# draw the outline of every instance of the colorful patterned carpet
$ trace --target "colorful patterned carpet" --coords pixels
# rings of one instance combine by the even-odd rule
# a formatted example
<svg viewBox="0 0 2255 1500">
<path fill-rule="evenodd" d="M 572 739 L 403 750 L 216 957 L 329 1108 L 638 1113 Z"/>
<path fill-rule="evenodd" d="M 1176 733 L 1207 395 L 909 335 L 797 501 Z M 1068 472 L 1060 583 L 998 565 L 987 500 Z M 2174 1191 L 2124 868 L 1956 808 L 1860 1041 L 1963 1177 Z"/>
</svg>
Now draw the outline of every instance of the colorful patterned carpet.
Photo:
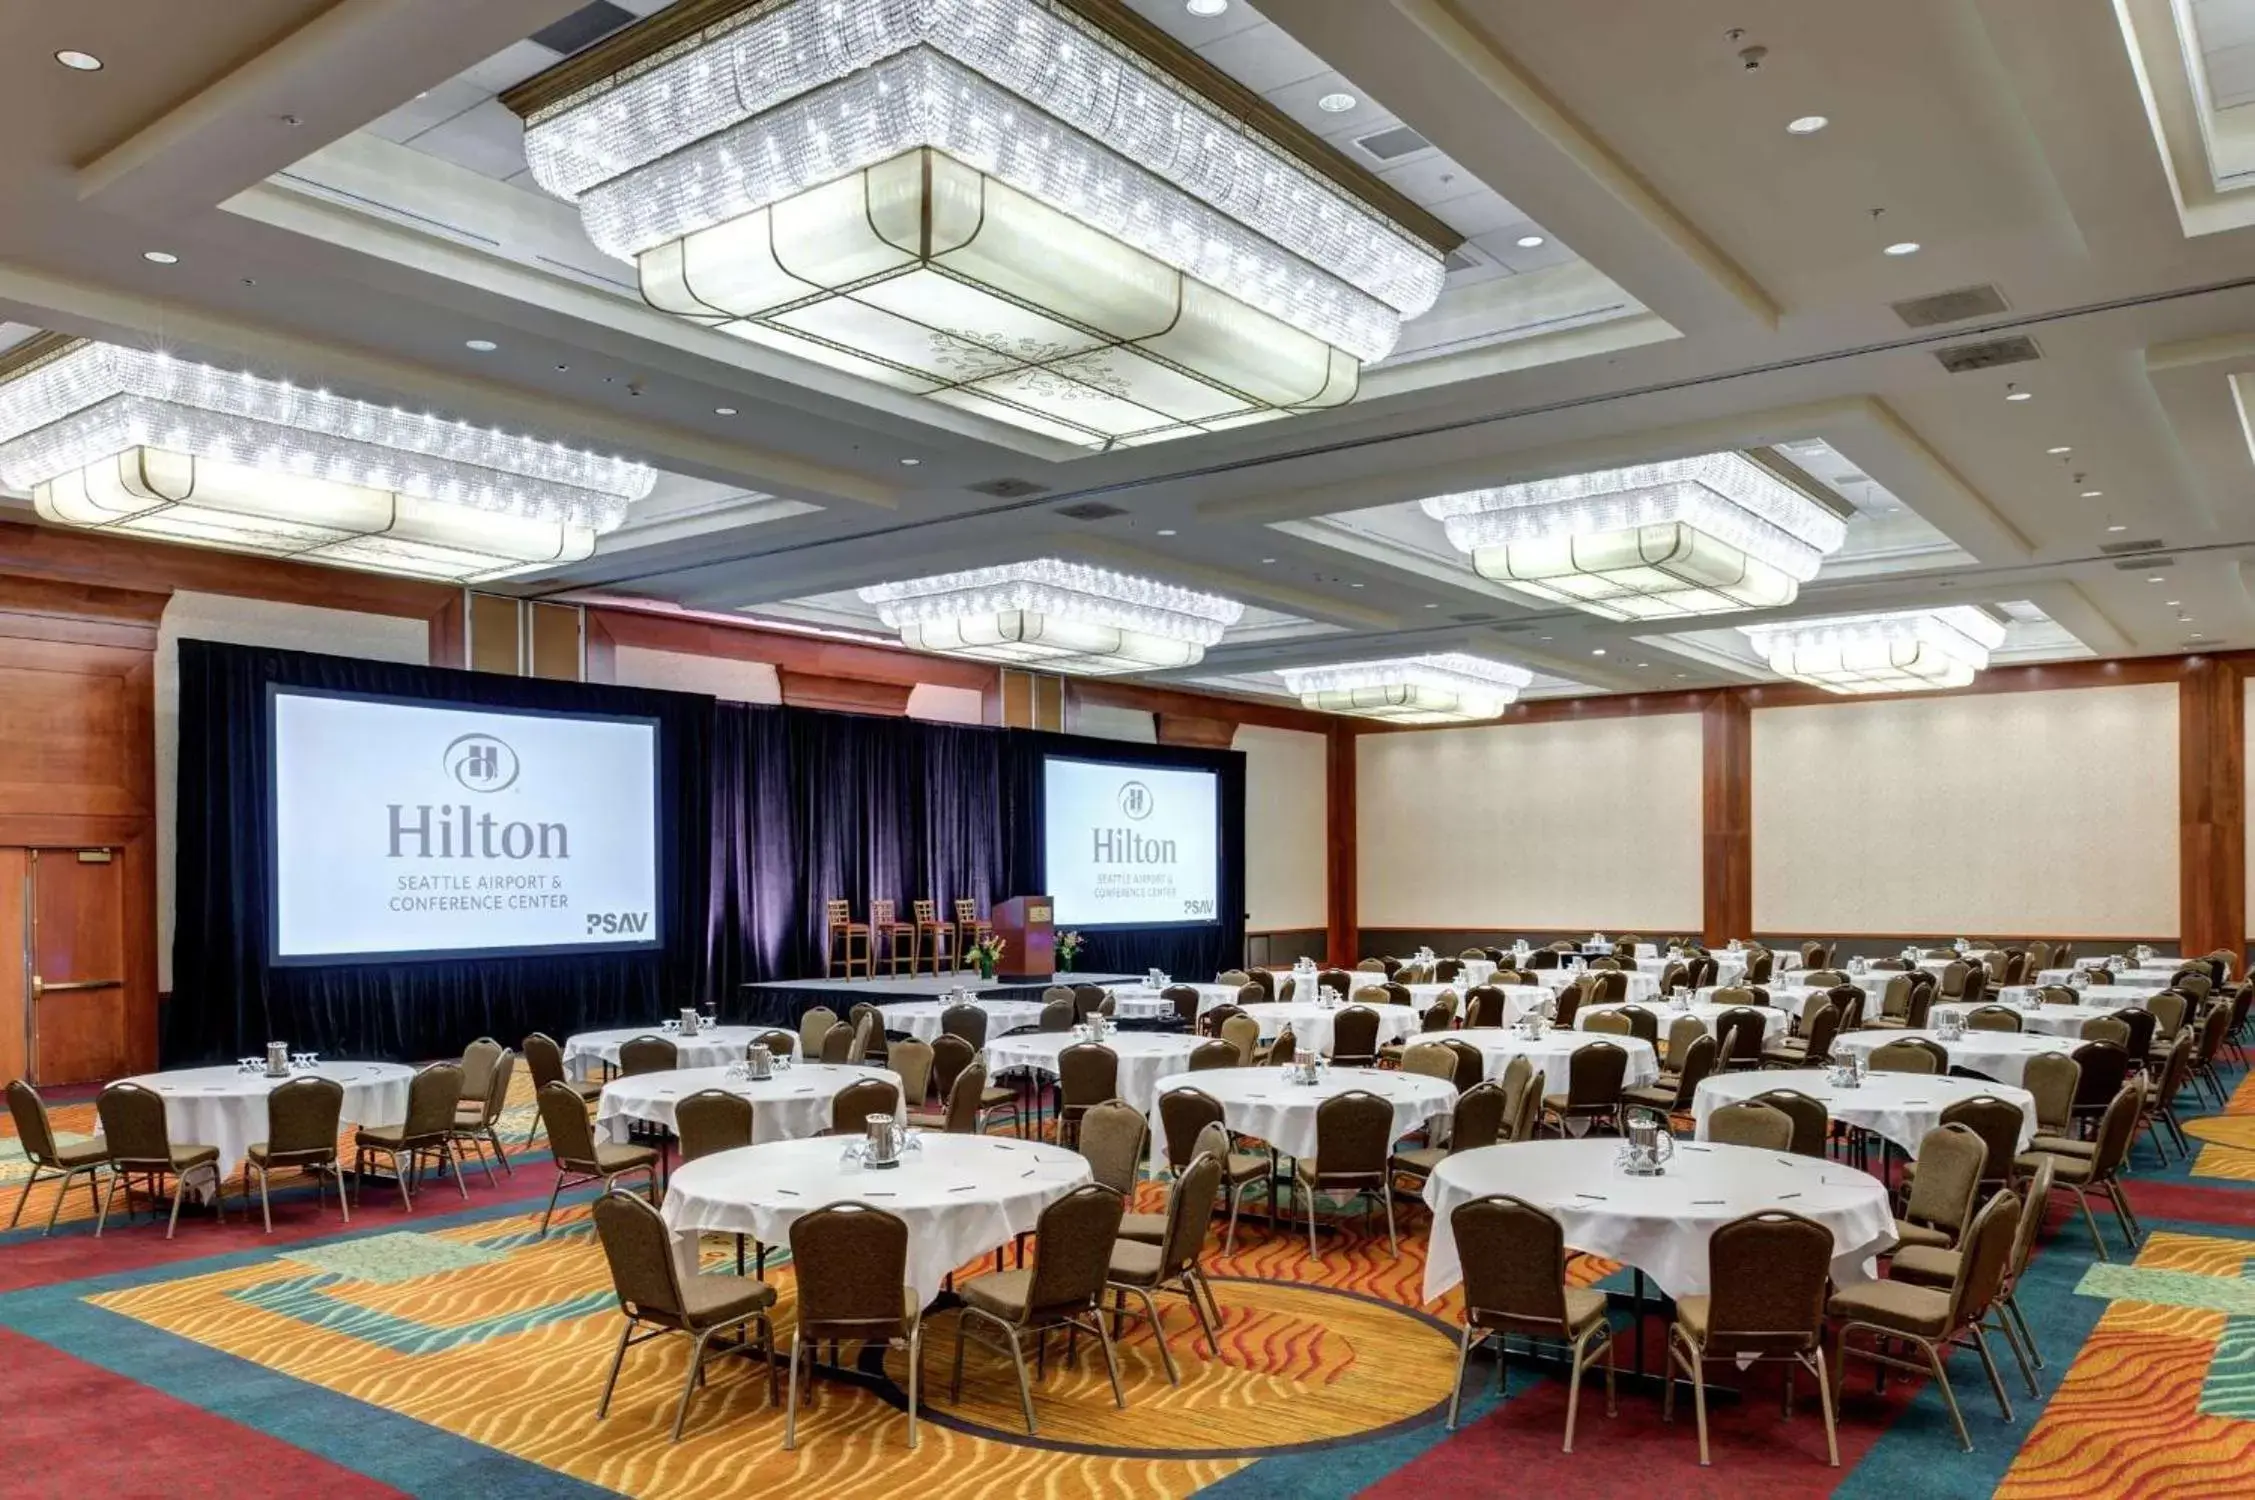
<svg viewBox="0 0 2255 1500">
<path fill-rule="evenodd" d="M 542 1241 L 538 1219 L 554 1177 L 544 1147 L 522 1153 L 530 1097 L 511 1112 L 515 1175 L 427 1187 L 410 1217 L 391 1193 L 371 1189 L 348 1231 L 303 1188 L 278 1197 L 271 1237 L 231 1197 L 225 1225 L 195 1211 L 169 1244 L 146 1216 L 95 1239 L 83 1188 L 51 1239 L 40 1235 L 52 1190 L 33 1191 L 21 1230 L 0 1234 L 0 1339 L 10 1496 L 357 1496 L 736 1495 L 811 1484 L 818 1495 L 1242 1497 L 1637 1496 L 2255 1497 L 2255 1087 L 2235 1072 L 2231 1108 L 2188 1123 L 2198 1154 L 2167 1169 L 2143 1142 L 2132 1197 L 2150 1233 L 2134 1263 L 2098 1261 L 2070 1202 L 2059 1202 L 2021 1296 L 2047 1362 L 2038 1402 L 2008 1373 L 2016 1420 L 2004 1422 L 1969 1357 L 1952 1363 L 1976 1451 L 1960 1453 L 1935 1391 L 1899 1379 L 1878 1395 L 1867 1365 L 1853 1370 L 1842 1414 L 1840 1470 L 1825 1466 L 1822 1425 L 1804 1387 L 1790 1421 L 1768 1369 L 1713 1409 L 1714 1467 L 1700 1469 L 1689 1418 L 1664 1426 L 1656 1399 L 1625 1386 L 1615 1418 L 1590 1386 L 1575 1455 L 1559 1452 L 1566 1391 L 1557 1376 L 1513 1360 L 1508 1401 L 1498 1402 L 1494 1360 L 1476 1358 L 1461 1432 L 1445 1433 L 1456 1303 L 1419 1309 L 1424 1215 L 1409 1209 L 1399 1258 L 1348 1217 L 1313 1264 L 1303 1237 L 1244 1223 L 1235 1255 L 1209 1259 L 1225 1319 L 1216 1360 L 1177 1299 L 1167 1324 L 1184 1383 L 1168 1387 L 1149 1329 L 1135 1323 L 1122 1342 L 1128 1409 L 1115 1410 L 1091 1349 L 1069 1364 L 1054 1351 L 1035 1396 L 1041 1436 L 1024 1435 L 1007 1362 L 973 1348 L 961 1404 L 944 1400 L 954 1319 L 936 1318 L 925 1349 L 930 1401 L 920 1449 L 905 1447 L 903 1355 L 818 1380 L 793 1453 L 763 1376 L 737 1359 L 716 1363 L 679 1446 L 666 1439 L 686 1360 L 685 1341 L 665 1338 L 631 1353 L 607 1420 L 593 1410 L 620 1325 L 581 1191 Z M 0 1200 L 11 1210 L 26 1168 L 12 1138 L 0 1135 Z M 93 1110 L 83 1102 L 55 1109 L 59 1131 L 90 1134 Z M 789 1329 L 793 1281 L 786 1258 L 767 1267 Z M 1578 1260 L 1577 1275 L 1594 1283 L 1616 1268 Z M 733 1266 L 718 1240 L 707 1253 L 716 1274 Z"/>
</svg>

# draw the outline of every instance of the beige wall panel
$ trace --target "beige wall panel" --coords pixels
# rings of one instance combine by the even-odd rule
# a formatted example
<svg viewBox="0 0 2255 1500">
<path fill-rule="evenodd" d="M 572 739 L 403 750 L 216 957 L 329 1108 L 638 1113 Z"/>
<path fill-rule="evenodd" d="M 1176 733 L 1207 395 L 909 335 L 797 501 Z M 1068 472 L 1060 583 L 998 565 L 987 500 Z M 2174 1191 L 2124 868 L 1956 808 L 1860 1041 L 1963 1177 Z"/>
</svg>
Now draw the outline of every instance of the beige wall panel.
<svg viewBox="0 0 2255 1500">
<path fill-rule="evenodd" d="M 189 638 L 421 665 L 428 665 L 430 625 L 423 619 L 369 614 L 249 598 L 182 591 L 173 594 L 161 619 L 155 669 L 157 887 L 158 891 L 158 988 L 170 990 L 175 903 L 175 821 L 179 718 L 178 640 Z"/>
<path fill-rule="evenodd" d="M 1701 723 L 1696 713 L 1364 736 L 1357 743 L 1359 918 L 1362 927 L 1457 927 L 1514 930 L 1696 931 L 1701 921 Z"/>
<path fill-rule="evenodd" d="M 979 690 L 919 682 L 911 690 L 906 707 L 907 717 L 926 721 L 976 725 L 984 723 L 985 697 Z"/>
<path fill-rule="evenodd" d="M 1265 931 L 1324 928 L 1327 920 L 1327 737 L 1316 733 L 1243 725 L 1237 729 L 1232 747 L 1246 755 L 1247 898 L 1250 930 Z"/>
<path fill-rule="evenodd" d="M 1767 709 L 1753 713 L 1753 891 L 1755 926 L 1760 932 L 1828 934 L 2171 936 L 2179 924 L 2177 687 L 2163 684 Z"/>
<path fill-rule="evenodd" d="M 782 700 L 777 670 L 769 663 L 621 645 L 613 649 L 613 680 L 620 685 L 703 694 L 724 700 L 760 704 L 779 704 Z"/>
<path fill-rule="evenodd" d="M 1156 717 L 1152 712 L 1101 704 L 1079 704 L 1074 708 L 1067 732 L 1094 737 L 1146 744 L 1157 742 Z"/>
</svg>

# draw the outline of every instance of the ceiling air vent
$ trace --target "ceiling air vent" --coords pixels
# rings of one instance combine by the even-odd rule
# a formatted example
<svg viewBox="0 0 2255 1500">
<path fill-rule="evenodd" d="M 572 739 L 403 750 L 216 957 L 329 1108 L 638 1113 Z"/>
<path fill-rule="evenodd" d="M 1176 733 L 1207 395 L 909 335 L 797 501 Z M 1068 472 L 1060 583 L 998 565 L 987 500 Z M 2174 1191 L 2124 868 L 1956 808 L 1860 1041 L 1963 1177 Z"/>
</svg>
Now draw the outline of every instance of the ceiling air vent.
<svg viewBox="0 0 2255 1500">
<path fill-rule="evenodd" d="M 2099 550 L 2104 555 L 2116 556 L 2156 551 L 2163 548 L 2164 542 L 2159 538 L 2103 544 Z"/>
<path fill-rule="evenodd" d="M 606 0 L 593 1 L 532 35 L 531 40 L 568 57 L 635 21 L 636 14 Z"/>
<path fill-rule="evenodd" d="M 1912 328 L 1923 328 L 2001 314 L 2009 310 L 2006 300 L 1994 285 L 1979 285 L 1892 303 L 1892 309 L 1905 325 Z"/>
<path fill-rule="evenodd" d="M 1484 613 L 1473 612 L 1469 613 L 1456 613 L 1452 615 L 1452 619 L 1459 623 L 1472 624 L 1489 624 L 1494 622 L 1497 617 Z"/>
<path fill-rule="evenodd" d="M 1478 268 L 1489 263 L 1486 258 L 1475 252 L 1468 242 L 1448 253 L 1443 262 L 1444 274 L 1454 274 Z"/>
<path fill-rule="evenodd" d="M 1045 493 L 1053 487 L 1020 478 L 1002 478 L 971 485 L 967 487 L 973 492 L 1004 499 L 1017 499 Z"/>
<path fill-rule="evenodd" d="M 2161 568 L 2173 567 L 2176 561 L 2173 557 L 2149 558 L 2119 561 L 2114 564 L 2117 570 L 2129 572 L 2144 571 Z"/>
<path fill-rule="evenodd" d="M 1112 518 L 1127 514 L 1126 508 L 1101 501 L 1091 500 L 1060 506 L 1055 513 L 1060 516 L 1078 521 L 1093 522 Z"/>
<path fill-rule="evenodd" d="M 1355 140 L 1355 144 L 1374 159 L 1383 162 L 1392 162 L 1431 147 L 1431 142 L 1416 131 L 1406 126 L 1396 126 Z"/>
<path fill-rule="evenodd" d="M 2041 359 L 2040 351 L 2033 341 L 2025 336 L 2015 335 L 2001 338 L 1951 346 L 1935 351 L 1935 356 L 1945 370 L 1953 374 L 1991 369 Z"/>
</svg>

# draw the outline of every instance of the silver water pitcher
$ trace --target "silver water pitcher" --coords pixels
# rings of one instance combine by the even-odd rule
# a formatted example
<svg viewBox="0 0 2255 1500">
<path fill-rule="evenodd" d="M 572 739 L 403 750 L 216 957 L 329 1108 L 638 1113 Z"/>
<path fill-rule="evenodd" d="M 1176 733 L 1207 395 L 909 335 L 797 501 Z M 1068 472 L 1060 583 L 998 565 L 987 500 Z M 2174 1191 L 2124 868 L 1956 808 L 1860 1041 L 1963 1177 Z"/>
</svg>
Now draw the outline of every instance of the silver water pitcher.
<svg viewBox="0 0 2255 1500">
<path fill-rule="evenodd" d="M 287 1043 L 282 1041 L 270 1041 L 267 1047 L 265 1073 L 269 1078 L 287 1078 L 291 1073 L 289 1049 Z"/>
<path fill-rule="evenodd" d="M 904 1143 L 902 1127 L 894 1115 L 887 1113 L 873 1113 L 865 1116 L 865 1141 L 862 1164 L 870 1168 L 885 1169 L 899 1166 Z"/>
<path fill-rule="evenodd" d="M 1666 1165 L 1675 1152 L 1675 1141 L 1663 1117 L 1649 1110 L 1636 1110 L 1628 1115 L 1626 1125 L 1627 1157 L 1622 1170 L 1629 1176 L 1662 1176 Z"/>
<path fill-rule="evenodd" d="M 700 1034 L 701 1026 L 701 1014 L 693 1007 L 682 1009 L 679 1013 L 679 1034 L 684 1037 L 693 1037 Z"/>
<path fill-rule="evenodd" d="M 753 1044 L 746 1051 L 746 1075 L 751 1080 L 758 1081 L 770 1079 L 774 1074 L 774 1056 L 765 1044 Z"/>
</svg>

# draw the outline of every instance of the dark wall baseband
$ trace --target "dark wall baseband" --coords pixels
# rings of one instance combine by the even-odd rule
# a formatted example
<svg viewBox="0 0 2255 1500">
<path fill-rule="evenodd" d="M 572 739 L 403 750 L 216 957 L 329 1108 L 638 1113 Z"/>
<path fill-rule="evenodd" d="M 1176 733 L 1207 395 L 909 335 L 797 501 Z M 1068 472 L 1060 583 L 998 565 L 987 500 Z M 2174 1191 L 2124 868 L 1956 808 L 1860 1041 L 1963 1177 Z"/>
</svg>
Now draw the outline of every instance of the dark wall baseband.
<svg viewBox="0 0 2255 1500">
<path fill-rule="evenodd" d="M 1328 932 L 1324 927 L 1251 932 L 1247 934 L 1246 963 L 1253 965 L 1290 965 L 1303 956 L 1322 964 L 1326 957 Z"/>
<path fill-rule="evenodd" d="M 1835 959 L 1897 957 L 1906 946 L 1937 948 L 1950 946 L 1957 938 L 2016 942 L 2038 937 L 2053 943 L 2072 942 L 2080 955 L 2113 954 L 2144 942 L 2163 952 L 2178 951 L 2176 934 L 2104 935 L 1973 931 L 1943 934 L 1761 933 L 1750 935 L 1775 951 L 1796 951 L 1804 940 L 1820 938 L 1835 945 Z M 1594 929 L 1586 927 L 1572 930 L 1478 928 L 1474 929 L 1362 928 L 1358 956 L 1405 955 L 1424 945 L 1445 956 L 1473 947 L 1509 947 L 1521 936 L 1537 947 L 1556 941 L 1585 940 Z M 1687 927 L 1604 928 L 1608 938 L 1632 932 L 1642 941 L 1660 942 L 1673 937 L 1698 936 Z"/>
</svg>

